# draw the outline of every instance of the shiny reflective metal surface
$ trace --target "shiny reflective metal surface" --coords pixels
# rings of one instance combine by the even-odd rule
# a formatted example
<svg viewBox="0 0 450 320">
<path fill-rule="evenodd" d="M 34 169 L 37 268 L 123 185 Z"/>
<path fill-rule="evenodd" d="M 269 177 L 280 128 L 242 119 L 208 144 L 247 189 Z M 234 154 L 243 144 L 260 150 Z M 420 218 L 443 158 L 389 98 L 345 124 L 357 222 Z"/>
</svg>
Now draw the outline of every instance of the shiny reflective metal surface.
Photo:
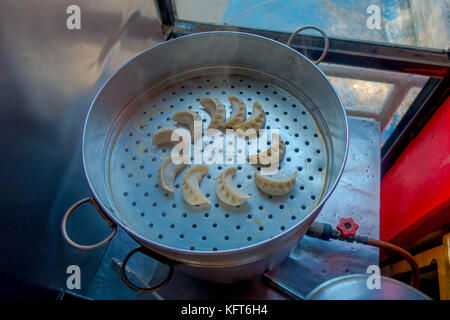
<svg viewBox="0 0 450 320">
<path fill-rule="evenodd" d="M 368 282 L 372 285 L 372 280 L 368 278 L 371 276 L 367 274 L 353 274 L 332 279 L 322 284 L 313 290 L 306 296 L 305 300 L 431 300 L 431 298 L 414 288 L 402 282 L 388 277 L 380 276 L 379 284 L 379 288 L 374 287 L 368 288 Z"/>
<path fill-rule="evenodd" d="M 346 116 L 338 96 L 322 72 L 304 57 L 286 46 L 272 40 L 254 35 L 230 32 L 217 32 L 193 35 L 169 41 L 143 53 L 132 60 L 115 74 L 100 91 L 92 105 L 85 124 L 83 156 L 86 174 L 93 193 L 99 204 L 111 218 L 139 242 L 162 255 L 181 263 L 180 268 L 193 275 L 214 281 L 229 282 L 246 279 L 270 269 L 283 260 L 317 215 L 334 188 L 341 174 L 346 159 L 348 136 Z M 244 66 L 248 69 L 265 74 L 263 79 L 285 91 L 300 101 L 312 116 L 327 144 L 328 164 L 324 195 L 313 211 L 293 225 L 267 239 L 243 248 L 201 252 L 168 246 L 161 241 L 147 238 L 146 234 L 130 225 L 108 194 L 108 171 L 120 169 L 111 169 L 105 161 L 108 157 L 108 148 L 111 126 L 128 103 L 157 81 L 171 73 L 176 75 L 185 70 L 218 64 L 232 67 L 226 73 L 233 75 L 233 65 Z M 282 104 L 279 109 L 285 111 L 292 107 Z M 164 110 L 161 105 L 156 107 L 160 113 Z M 256 51 L 260 53 L 257 57 L 251 53 Z M 282 97 L 283 103 L 288 100 Z"/>
<path fill-rule="evenodd" d="M 66 268 L 70 265 L 78 265 L 81 269 L 81 288 L 73 290 L 81 295 L 86 293 L 106 250 L 102 249 L 87 253 L 74 250 L 64 242 L 59 228 L 64 211 L 77 200 L 90 195 L 82 167 L 81 150 L 81 137 L 84 120 L 93 97 L 108 77 L 122 64 L 138 53 L 164 40 L 160 27 L 160 23 L 152 1 L 142 0 L 113 0 L 103 1 L 81 0 L 28 0 L 24 1 L 2 0 L 0 4 L 0 142 L 2 148 L 0 155 L 0 204 L 0 249 L 2 253 L 0 260 L 0 293 L 22 295 L 20 283 L 27 282 L 49 287 L 66 289 Z M 103 239 L 111 229 L 92 209 L 83 206 L 70 221 L 69 232 L 80 243 L 93 243 Z M 66 26 L 67 7 L 73 3 L 81 7 L 81 30 L 68 30 Z"/>
</svg>

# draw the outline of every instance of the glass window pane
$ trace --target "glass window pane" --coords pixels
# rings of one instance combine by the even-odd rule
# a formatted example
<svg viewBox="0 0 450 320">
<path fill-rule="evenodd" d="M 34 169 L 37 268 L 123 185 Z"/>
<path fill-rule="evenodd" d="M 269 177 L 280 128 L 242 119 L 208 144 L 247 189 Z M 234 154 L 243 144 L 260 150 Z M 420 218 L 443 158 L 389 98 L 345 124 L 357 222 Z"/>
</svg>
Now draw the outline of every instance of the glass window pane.
<svg viewBox="0 0 450 320">
<path fill-rule="evenodd" d="M 375 112 L 379 112 L 383 106 L 384 102 L 393 86 L 392 84 L 370 81 L 332 77 L 328 77 L 336 89 L 346 109 L 354 109 Z"/>
<path fill-rule="evenodd" d="M 328 77 L 335 88 L 341 99 L 348 115 L 355 116 L 369 117 L 380 122 L 382 135 L 380 143 L 383 145 L 394 131 L 396 127 L 401 120 L 424 86 L 429 78 L 424 76 L 363 68 L 321 63 L 319 66 Z"/>
<path fill-rule="evenodd" d="M 398 124 L 405 114 L 406 112 L 422 89 L 421 87 L 414 87 L 409 90 L 407 95 L 402 102 L 393 117 L 384 130 L 381 135 L 381 145 L 382 147 L 389 137 L 393 132 Z"/>
<path fill-rule="evenodd" d="M 292 32 L 302 26 L 313 25 L 320 27 L 331 37 L 392 43 L 433 48 L 447 49 L 450 45 L 450 22 L 448 15 L 450 8 L 450 1 L 444 0 L 295 0 L 271 1 L 267 0 L 175 0 L 175 6 L 178 19 L 207 23 L 220 24 L 277 31 Z"/>
</svg>

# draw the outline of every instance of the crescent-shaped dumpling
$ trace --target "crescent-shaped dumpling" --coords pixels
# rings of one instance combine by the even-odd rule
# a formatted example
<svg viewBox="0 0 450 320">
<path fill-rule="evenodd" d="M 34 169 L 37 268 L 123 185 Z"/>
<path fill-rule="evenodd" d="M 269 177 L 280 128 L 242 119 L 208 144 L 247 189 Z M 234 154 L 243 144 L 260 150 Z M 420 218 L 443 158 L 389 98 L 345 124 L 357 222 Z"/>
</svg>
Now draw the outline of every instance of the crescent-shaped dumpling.
<svg viewBox="0 0 450 320">
<path fill-rule="evenodd" d="M 187 130 L 185 129 L 174 126 L 167 126 L 162 128 L 153 136 L 152 143 L 153 145 L 168 144 L 176 144 L 180 141 L 172 141 L 171 138 L 174 131 L 178 129 L 179 130 Z"/>
<path fill-rule="evenodd" d="M 252 196 L 240 191 L 233 185 L 232 180 L 233 176 L 237 173 L 237 169 L 235 167 L 231 167 L 226 170 L 221 174 L 219 176 L 216 181 L 215 186 L 216 193 L 219 199 L 226 204 L 233 206 L 238 206 L 244 203 L 248 199 L 252 197 Z"/>
<path fill-rule="evenodd" d="M 271 147 L 261 153 L 249 155 L 249 161 L 251 164 L 262 165 L 266 166 L 272 164 L 271 161 L 272 154 L 276 155 L 278 152 L 278 156 L 275 163 L 280 163 L 284 155 L 286 147 L 284 142 L 279 136 L 279 135 L 274 133 L 273 136 L 274 138 Z"/>
<path fill-rule="evenodd" d="M 295 171 L 290 177 L 276 177 L 262 176 L 255 170 L 254 176 L 257 187 L 263 192 L 270 195 L 276 195 L 274 196 L 284 195 L 291 192 L 295 184 L 296 178 L 297 173 Z"/>
<path fill-rule="evenodd" d="M 197 165 L 192 167 L 188 170 L 183 178 L 181 186 L 181 192 L 183 197 L 188 204 L 195 206 L 202 206 L 209 207 L 210 202 L 205 196 L 200 189 L 200 183 L 204 176 L 208 173 L 209 169 L 206 165 Z"/>
<path fill-rule="evenodd" d="M 263 109 L 261 104 L 257 102 L 254 102 L 251 116 L 245 121 L 241 123 L 234 126 L 234 129 L 248 130 L 248 129 L 252 128 L 256 130 L 261 129 L 264 127 L 266 119 L 265 113 Z"/>
<path fill-rule="evenodd" d="M 233 128 L 236 125 L 241 123 L 245 120 L 246 114 L 246 106 L 244 102 L 239 98 L 235 96 L 232 96 L 228 98 L 228 99 L 231 105 L 232 111 L 230 117 L 223 125 L 224 126 Z"/>
<path fill-rule="evenodd" d="M 210 125 L 209 123 L 208 129 L 217 128 L 222 127 L 226 117 L 226 115 L 225 106 L 217 99 L 207 98 L 203 98 L 199 101 L 203 108 L 204 110 L 210 114 L 211 118 Z"/>
<path fill-rule="evenodd" d="M 201 137 L 202 131 L 202 118 L 195 112 L 188 110 L 186 111 L 181 111 L 177 112 L 172 116 L 172 120 L 185 125 L 188 126 L 191 136 L 192 141 L 194 141 L 198 138 Z M 196 123 L 198 127 L 199 125 L 199 129 L 195 130 L 194 130 Z"/>
<path fill-rule="evenodd" d="M 174 181 L 179 172 L 184 169 L 189 161 L 189 159 L 185 157 L 170 157 L 165 160 L 162 164 L 158 170 L 158 180 L 159 184 L 163 190 L 170 192 L 174 192 Z M 174 162 L 173 160 L 179 160 Z"/>
</svg>

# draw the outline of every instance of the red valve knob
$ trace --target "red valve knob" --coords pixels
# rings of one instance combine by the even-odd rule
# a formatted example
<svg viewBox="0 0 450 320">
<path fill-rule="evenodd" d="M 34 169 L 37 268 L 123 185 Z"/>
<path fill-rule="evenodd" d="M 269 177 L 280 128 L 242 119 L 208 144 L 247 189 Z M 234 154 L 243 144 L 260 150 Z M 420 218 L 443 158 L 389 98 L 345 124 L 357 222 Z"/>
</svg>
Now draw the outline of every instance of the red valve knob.
<svg viewBox="0 0 450 320">
<path fill-rule="evenodd" d="M 356 224 L 352 218 L 340 218 L 339 220 L 339 224 L 337 225 L 337 229 L 340 231 L 341 235 L 345 237 L 350 236 L 354 236 L 356 235 L 356 231 L 358 228 L 359 227 L 358 224 Z"/>
</svg>

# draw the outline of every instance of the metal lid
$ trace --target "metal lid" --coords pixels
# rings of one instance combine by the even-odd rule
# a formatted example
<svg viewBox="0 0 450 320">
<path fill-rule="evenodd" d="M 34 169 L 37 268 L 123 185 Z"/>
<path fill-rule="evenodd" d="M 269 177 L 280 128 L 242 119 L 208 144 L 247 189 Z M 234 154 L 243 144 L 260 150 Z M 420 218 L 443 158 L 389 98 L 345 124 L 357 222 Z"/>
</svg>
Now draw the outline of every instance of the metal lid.
<svg viewBox="0 0 450 320">
<path fill-rule="evenodd" d="M 369 284 L 371 284 L 373 275 L 369 274 L 353 274 L 334 278 L 320 285 L 314 289 L 307 295 L 306 300 L 431 300 L 431 298 L 414 288 L 404 283 L 388 277 L 380 276 L 380 284 L 379 289 L 375 288 L 369 289 Z"/>
</svg>

